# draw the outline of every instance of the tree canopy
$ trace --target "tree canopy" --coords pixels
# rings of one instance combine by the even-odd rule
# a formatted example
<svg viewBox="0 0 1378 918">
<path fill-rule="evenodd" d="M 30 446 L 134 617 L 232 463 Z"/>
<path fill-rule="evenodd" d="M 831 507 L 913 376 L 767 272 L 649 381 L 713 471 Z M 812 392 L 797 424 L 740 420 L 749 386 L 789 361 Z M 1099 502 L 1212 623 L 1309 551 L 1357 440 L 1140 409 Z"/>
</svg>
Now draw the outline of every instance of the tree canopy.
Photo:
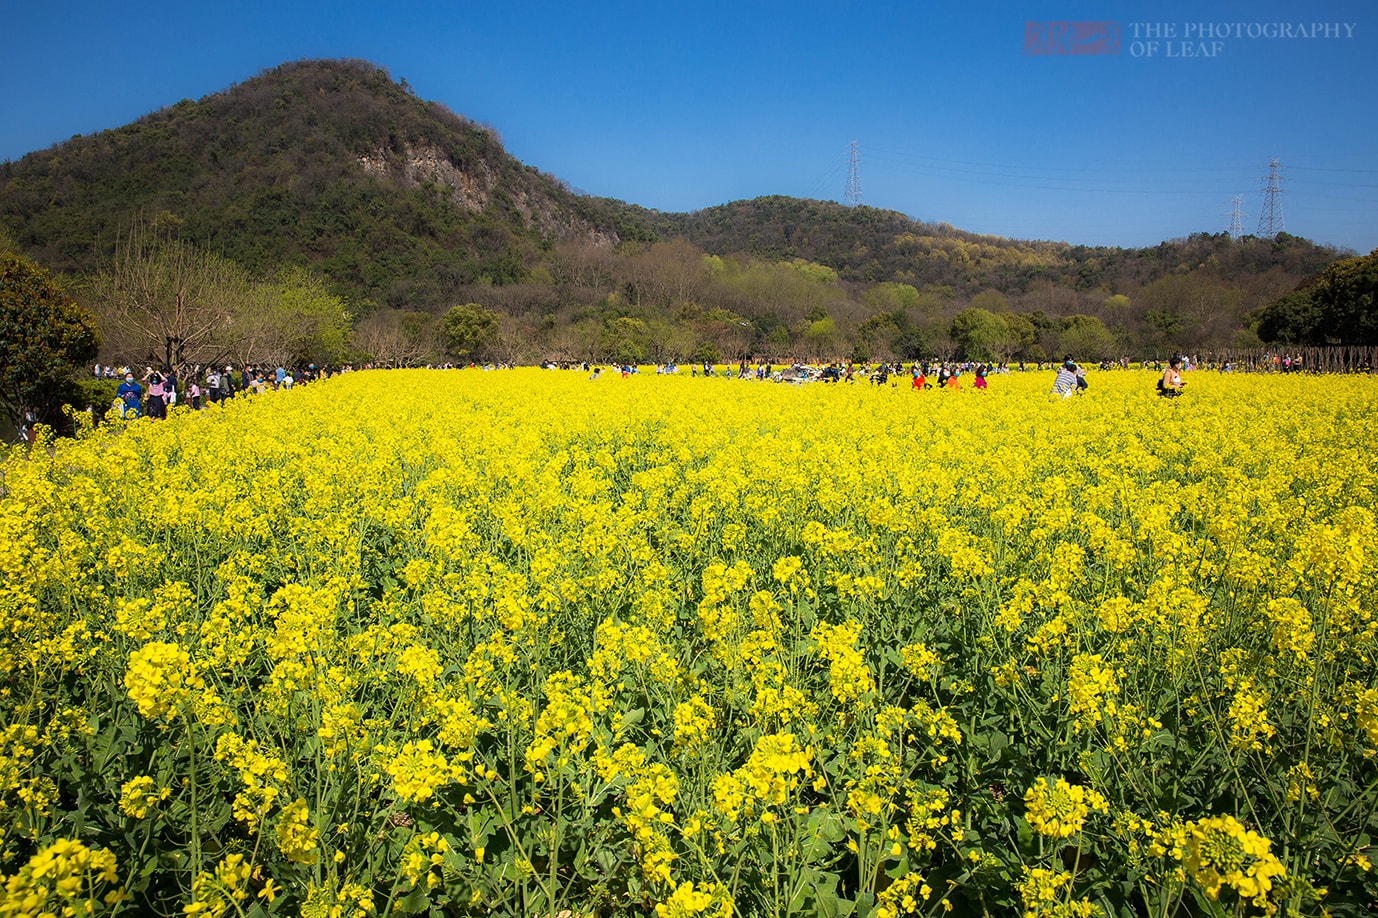
<svg viewBox="0 0 1378 918">
<path fill-rule="evenodd" d="M 96 358 L 100 344 L 100 337 L 93 319 L 65 294 L 60 285 L 46 270 L 28 259 L 11 253 L 0 253 L 0 403 L 16 428 L 25 422 L 30 411 L 37 420 L 56 426 L 62 405 L 69 399 L 69 388 L 75 367 Z"/>
<path fill-rule="evenodd" d="M 464 359 L 479 358 L 484 347 L 491 339 L 498 326 L 498 317 L 493 311 L 475 303 L 467 303 L 451 307 L 444 315 L 441 324 L 446 352 L 453 357 Z"/>
<path fill-rule="evenodd" d="M 1257 334 L 1265 342 L 1311 345 L 1378 345 L 1378 249 L 1366 256 L 1351 258 L 1334 263 L 1324 270 L 1316 281 L 1275 301 L 1261 311 Z"/>
<path fill-rule="evenodd" d="M 181 376 L 189 365 L 219 363 L 227 358 L 242 359 L 235 345 L 259 330 L 250 323 L 235 322 L 236 314 L 259 311 L 250 304 L 256 292 L 246 271 L 222 256 L 174 238 L 156 222 L 132 227 L 105 269 L 94 279 L 91 289 L 93 306 L 111 343 L 128 359 L 170 369 Z"/>
</svg>

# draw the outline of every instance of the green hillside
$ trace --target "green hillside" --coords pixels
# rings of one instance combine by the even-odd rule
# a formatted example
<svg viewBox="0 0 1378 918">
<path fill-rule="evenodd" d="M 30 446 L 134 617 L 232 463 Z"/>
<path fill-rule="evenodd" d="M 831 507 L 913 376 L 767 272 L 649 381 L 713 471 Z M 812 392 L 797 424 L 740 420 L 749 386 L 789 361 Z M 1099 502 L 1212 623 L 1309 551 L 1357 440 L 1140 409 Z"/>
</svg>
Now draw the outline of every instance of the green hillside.
<svg viewBox="0 0 1378 918">
<path fill-rule="evenodd" d="M 986 287 L 1012 296 L 1025 293 L 1040 280 L 1079 290 L 1120 285 L 1140 286 L 1166 276 L 1206 271 L 1231 284 L 1276 269 L 1291 277 L 1310 277 L 1341 255 L 1338 250 L 1285 234 L 1274 240 L 1201 233 L 1141 250 L 1073 245 L 1063 242 L 1029 241 L 969 233 L 948 225 L 915 221 L 899 213 L 868 207 L 846 207 L 837 203 L 775 196 L 726 204 L 688 214 L 661 215 L 656 227 L 662 235 L 684 238 L 712 254 L 746 253 L 769 259 L 803 258 L 832 266 L 846 279 L 868 283 L 897 281 L 919 285 L 939 284 L 973 292 Z"/>
</svg>

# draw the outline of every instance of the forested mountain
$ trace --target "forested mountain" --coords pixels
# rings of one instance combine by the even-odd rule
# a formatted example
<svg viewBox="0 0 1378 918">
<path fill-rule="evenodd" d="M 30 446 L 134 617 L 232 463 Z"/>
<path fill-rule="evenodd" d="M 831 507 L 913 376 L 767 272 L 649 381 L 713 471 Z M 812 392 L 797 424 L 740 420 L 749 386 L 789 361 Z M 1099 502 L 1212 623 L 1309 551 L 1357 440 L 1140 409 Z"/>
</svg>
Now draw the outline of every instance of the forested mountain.
<svg viewBox="0 0 1378 918">
<path fill-rule="evenodd" d="M 55 269 L 95 270 L 134 220 L 174 221 L 181 234 L 251 269 L 262 270 L 284 263 L 314 264 L 346 292 L 368 304 L 396 306 L 442 303 L 457 286 L 486 278 L 497 284 L 519 280 L 542 248 L 554 239 L 581 237 L 621 241 L 623 205 L 579 195 L 506 154 L 494 131 L 457 116 L 439 104 L 421 101 L 377 67 L 358 61 L 309 61 L 287 64 L 199 101 L 184 100 L 121 128 L 77 138 L 0 166 L 0 221 L 27 254 Z"/>
<path fill-rule="evenodd" d="M 690 353 L 859 356 L 976 350 L 975 339 L 953 322 L 967 309 L 1002 317 L 1001 345 L 978 349 L 989 356 L 1036 355 L 1072 342 L 1100 353 L 1254 344 L 1259 310 L 1301 286 L 1346 253 L 1283 234 L 1272 240 L 1201 234 L 1137 250 L 980 236 L 883 209 L 771 196 L 674 215 L 579 193 L 507 154 L 495 132 L 417 96 L 382 70 L 360 61 L 303 61 L 286 64 L 198 101 L 185 100 L 124 127 L 76 138 L 0 166 L 0 238 L 51 269 L 90 277 L 105 271 L 136 227 L 226 260 L 264 279 L 290 267 L 320 277 L 356 320 L 360 352 L 403 363 L 439 354 L 438 315 L 455 304 L 476 303 L 500 318 L 506 357 L 687 357 Z"/>
<path fill-rule="evenodd" d="M 944 223 L 921 223 L 898 213 L 869 207 L 848 207 L 835 203 L 775 196 L 727 204 L 687 214 L 658 214 L 654 227 L 660 236 L 684 238 L 712 254 L 745 253 L 768 259 L 803 258 L 833 266 L 845 279 L 870 283 L 897 281 L 919 285 L 942 284 L 970 292 L 989 287 L 1010 296 L 1027 293 L 1039 280 L 1081 290 L 1120 285 L 1142 286 L 1166 275 L 1208 270 L 1228 283 L 1277 269 L 1291 277 L 1313 275 L 1342 254 L 1337 250 L 1281 233 L 1277 239 L 1232 239 L 1226 234 L 1201 234 L 1143 249 L 1079 246 L 1063 242 L 1027 241 L 968 233 Z"/>
</svg>

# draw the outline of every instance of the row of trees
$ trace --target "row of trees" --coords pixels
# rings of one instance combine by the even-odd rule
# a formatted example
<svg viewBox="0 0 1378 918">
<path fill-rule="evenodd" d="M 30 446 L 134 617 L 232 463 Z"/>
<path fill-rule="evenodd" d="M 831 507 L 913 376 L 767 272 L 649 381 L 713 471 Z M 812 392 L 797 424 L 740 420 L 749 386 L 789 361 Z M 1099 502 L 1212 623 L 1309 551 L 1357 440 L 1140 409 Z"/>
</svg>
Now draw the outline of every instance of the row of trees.
<svg viewBox="0 0 1378 918">
<path fill-rule="evenodd" d="M 523 363 L 546 358 L 608 362 L 762 358 L 774 360 L 959 358 L 985 361 L 1044 360 L 1070 351 L 1087 360 L 1164 355 L 1179 349 L 1262 346 L 1250 323 L 1251 309 L 1292 288 L 1282 276 L 1250 292 L 1219 280 L 1177 273 L 1137 287 L 1079 292 L 1037 284 L 1015 297 L 987 287 L 968 294 L 950 285 L 848 281 L 828 266 L 798 258 L 770 261 L 752 257 L 708 255 L 683 239 L 651 244 L 625 244 L 615 249 L 582 241 L 556 244 L 519 284 L 467 286 L 458 299 L 482 305 L 493 317 L 486 335 L 466 353 L 479 358 Z M 369 340 L 411 341 L 411 360 L 429 344 L 432 359 L 444 359 L 446 339 L 438 315 L 402 312 L 369 316 L 359 329 Z"/>
<path fill-rule="evenodd" d="M 157 220 L 129 231 L 106 268 L 82 284 L 77 293 L 98 320 L 104 339 L 103 355 L 108 362 L 155 365 L 184 375 L 192 368 L 224 364 L 295 365 L 336 363 L 352 354 L 352 317 L 344 300 L 330 291 L 322 279 L 302 267 L 282 267 L 260 278 L 222 256 L 179 239 Z"/>
<path fill-rule="evenodd" d="M 343 298 L 331 292 L 322 279 L 303 267 L 283 267 L 261 278 L 219 255 L 176 238 L 166 221 L 156 220 L 130 229 L 104 269 L 90 277 L 64 278 L 17 254 L 12 240 L 0 237 L 0 404 L 13 427 L 22 428 L 35 421 L 62 426 L 62 406 L 83 401 L 75 387 L 74 370 L 98 362 L 170 370 L 181 378 L 215 365 L 324 365 L 359 357 L 352 317 Z"/>
<path fill-rule="evenodd" d="M 1290 275 L 1275 267 L 1245 283 L 1227 279 L 1211 261 L 1143 283 L 1074 289 L 1047 282 L 1026 284 L 1018 294 L 946 284 L 848 280 L 830 266 L 800 258 L 775 260 L 707 254 L 686 240 L 601 244 L 585 237 L 553 244 L 512 283 L 479 282 L 456 287 L 457 318 L 439 309 L 353 307 L 338 284 L 302 266 L 278 267 L 256 274 L 202 246 L 183 240 L 178 218 L 164 213 L 124 234 L 110 261 L 80 285 L 80 299 L 100 320 L 107 361 L 163 364 L 175 370 L 218 363 L 328 363 L 368 361 L 397 365 L 453 360 L 639 362 L 761 358 L 775 361 L 955 358 L 986 361 L 1043 360 L 1068 352 L 1088 360 L 1151 356 L 1184 349 L 1258 348 L 1266 342 L 1257 333 L 1283 341 L 1332 336 L 1336 331 L 1297 331 L 1297 322 L 1257 321 L 1262 309 L 1296 287 Z M 1337 280 L 1316 296 L 1351 302 L 1349 288 Z M 1302 315 L 1319 302 L 1293 296 L 1286 315 Z M 1328 315 L 1338 314 L 1332 304 L 1315 306 Z"/>
</svg>

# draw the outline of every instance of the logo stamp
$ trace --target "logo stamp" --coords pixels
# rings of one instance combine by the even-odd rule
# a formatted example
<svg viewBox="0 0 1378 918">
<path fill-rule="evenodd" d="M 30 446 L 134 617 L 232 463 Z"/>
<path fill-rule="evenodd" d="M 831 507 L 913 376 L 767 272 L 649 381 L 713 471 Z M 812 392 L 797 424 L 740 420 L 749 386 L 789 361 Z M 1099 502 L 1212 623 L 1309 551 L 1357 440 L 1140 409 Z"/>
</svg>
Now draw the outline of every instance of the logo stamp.
<svg viewBox="0 0 1378 918">
<path fill-rule="evenodd" d="M 1120 51 L 1120 24 L 1116 22 L 1066 21 L 1041 22 L 1026 21 L 1024 35 L 1024 55 L 1118 55 Z"/>
</svg>

